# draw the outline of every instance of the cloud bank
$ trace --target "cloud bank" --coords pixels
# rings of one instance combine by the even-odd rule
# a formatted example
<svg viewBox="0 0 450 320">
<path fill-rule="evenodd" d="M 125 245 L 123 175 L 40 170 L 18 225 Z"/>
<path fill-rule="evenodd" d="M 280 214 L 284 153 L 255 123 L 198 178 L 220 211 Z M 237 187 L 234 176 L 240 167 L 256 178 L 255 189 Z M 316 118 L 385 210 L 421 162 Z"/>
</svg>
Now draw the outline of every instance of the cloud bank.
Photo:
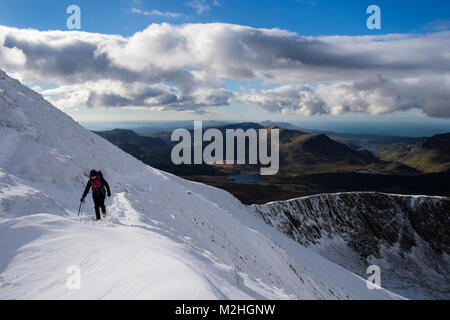
<svg viewBox="0 0 450 320">
<path fill-rule="evenodd" d="M 302 115 L 335 114 L 351 111 L 379 114 L 419 107 L 428 115 L 435 117 L 450 117 L 450 31 L 416 35 L 394 34 L 379 36 L 343 36 L 307 37 L 281 29 L 261 29 L 223 23 L 173 25 L 165 23 L 155 24 L 127 38 L 121 36 L 69 31 L 41 31 L 0 27 L 0 67 L 27 82 L 56 83 L 59 87 L 42 92 L 62 108 L 85 106 L 92 107 L 138 107 L 162 110 L 189 110 L 201 112 L 210 106 L 225 106 L 235 101 L 257 105 L 269 111 Z M 272 89 L 253 89 L 231 92 L 224 84 L 224 78 L 241 81 L 260 80 Z"/>
</svg>

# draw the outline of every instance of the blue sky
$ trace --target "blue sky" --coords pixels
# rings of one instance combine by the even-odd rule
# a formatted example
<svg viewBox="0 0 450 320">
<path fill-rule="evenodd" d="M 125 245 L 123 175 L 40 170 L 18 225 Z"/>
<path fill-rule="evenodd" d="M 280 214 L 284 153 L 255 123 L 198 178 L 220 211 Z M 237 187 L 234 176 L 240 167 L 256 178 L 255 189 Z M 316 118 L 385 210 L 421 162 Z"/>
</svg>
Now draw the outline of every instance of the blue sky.
<svg viewBox="0 0 450 320">
<path fill-rule="evenodd" d="M 428 32 L 434 26 L 429 24 L 436 21 L 449 19 L 450 1 L 444 0 L 387 0 L 311 0 L 255 1 L 221 0 L 215 6 L 212 1 L 204 2 L 211 8 L 200 13 L 189 5 L 190 0 L 178 0 L 166 1 L 100 0 L 55 1 L 45 0 L 36 1 L 22 0 L 1 0 L 0 24 L 22 28 L 36 28 L 41 30 L 56 29 L 64 30 L 66 19 L 65 9 L 72 4 L 78 4 L 82 10 L 82 27 L 83 31 L 129 35 L 146 28 L 148 24 L 165 22 L 178 23 L 195 23 L 220 22 L 246 25 L 259 28 L 282 28 L 306 35 L 331 35 L 335 34 L 356 35 L 382 33 Z M 382 30 L 369 30 L 365 26 L 367 15 L 365 11 L 370 4 L 376 4 L 382 9 Z M 184 14 L 179 18 L 170 18 L 151 15 L 146 16 L 132 13 L 132 7 L 149 12 L 154 10 Z"/>
<path fill-rule="evenodd" d="M 366 45 L 378 49 L 368 61 L 367 76 L 348 67 L 349 63 L 334 65 L 342 58 L 339 50 L 330 57 L 328 52 L 318 51 L 318 55 L 325 54 L 325 69 L 323 73 L 321 59 L 309 64 L 311 57 L 298 56 L 295 39 L 280 52 L 266 44 L 278 37 L 284 41 L 290 36 L 273 34 L 265 40 L 258 36 L 249 40 L 251 44 L 268 51 L 267 56 L 282 54 L 267 71 L 260 61 L 255 62 L 255 73 L 250 67 L 244 74 L 235 63 L 223 68 L 219 64 L 213 68 L 198 63 L 194 66 L 187 63 L 179 65 L 176 57 L 168 62 L 170 70 L 184 73 L 196 70 L 210 74 L 211 79 L 202 79 L 201 91 L 186 89 L 189 85 L 166 80 L 146 88 L 146 103 L 161 92 L 159 101 L 172 101 L 177 94 L 177 102 L 160 108 L 151 103 L 151 108 L 127 108 L 144 102 L 134 97 L 124 97 L 123 88 L 131 88 L 131 84 L 121 78 L 121 88 L 112 93 L 103 87 L 97 92 L 84 90 L 95 103 L 114 103 L 115 108 L 98 108 L 81 103 L 75 107 L 63 107 L 77 95 L 74 88 L 67 88 L 71 77 L 77 78 L 79 88 L 91 76 L 88 69 L 85 74 L 67 74 L 71 60 L 61 52 L 61 61 L 51 65 L 52 58 L 33 66 L 27 66 L 33 58 L 46 59 L 38 54 L 48 49 L 43 41 L 40 49 L 24 45 L 23 34 L 11 36 L 11 30 L 5 31 L 5 46 L 10 58 L 20 60 L 21 53 L 27 58 L 22 67 L 1 60 L 2 55 L 0 50 L 0 67 L 19 77 L 32 87 L 39 88 L 46 97 L 54 98 L 55 103 L 75 118 L 81 120 L 96 120 L 191 119 L 273 119 L 280 120 L 329 119 L 396 121 L 401 118 L 413 121 L 441 121 L 448 118 L 446 108 L 431 89 L 423 92 L 426 98 L 430 93 L 430 102 L 426 108 L 419 105 L 425 100 L 410 93 L 417 90 L 418 84 L 411 85 L 411 79 L 420 83 L 419 88 L 433 88 L 432 83 L 447 83 L 448 73 L 439 71 L 439 66 L 427 66 L 427 60 L 431 59 L 438 62 L 448 56 L 444 51 L 442 57 L 426 57 L 429 41 L 443 42 L 427 35 L 448 31 L 450 24 L 450 1 L 362 0 L 333 1 L 317 0 L 253 1 L 219 0 L 150 1 L 138 0 L 97 1 L 1 0 L 0 25 L 23 29 L 32 28 L 42 31 L 43 39 L 55 39 L 46 30 L 66 30 L 66 8 L 73 4 L 80 6 L 82 32 L 110 35 L 121 35 L 127 39 L 132 38 L 152 24 L 168 23 L 171 27 L 187 23 L 202 24 L 214 22 L 253 27 L 258 33 L 261 28 L 277 28 L 293 32 L 300 36 L 311 36 L 311 50 L 315 50 L 315 41 L 325 48 L 331 46 L 348 54 L 349 61 L 365 47 L 356 45 L 353 53 L 351 41 L 330 40 L 322 36 L 354 36 L 399 34 L 404 35 L 424 35 L 420 39 L 420 50 L 411 52 L 425 65 L 408 66 L 409 70 L 403 71 L 403 55 L 408 60 L 409 40 L 387 44 L 386 55 L 376 42 L 390 42 L 389 38 L 371 39 Z M 354 88 L 373 75 L 376 88 L 372 94 L 365 89 L 349 99 L 341 95 L 338 99 L 345 100 L 340 107 L 330 105 L 327 88 L 317 88 L 323 85 L 334 93 L 342 91 L 343 86 L 334 85 L 344 80 Z M 132 63 L 144 58 L 138 51 L 130 60 L 130 66 L 123 66 L 123 56 L 114 56 L 115 50 L 105 53 L 122 71 L 149 70 L 148 63 L 135 67 Z M 381 8 L 381 30 L 369 30 L 366 26 L 366 8 L 374 3 Z M 231 41 L 229 46 L 209 55 L 219 55 L 233 44 L 231 37 L 250 37 L 246 32 L 223 27 L 224 41 Z M 297 82 L 295 72 L 286 76 L 276 66 L 286 61 L 286 55 L 293 58 L 293 68 L 299 66 Z M 31 75 L 30 67 L 35 75 L 43 64 L 62 69 L 39 78 Z M 383 110 L 381 105 L 385 93 L 392 94 L 391 106 Z M 374 100 L 369 107 L 360 102 L 355 107 L 350 104 L 364 96 Z M 388 56 L 400 45 L 403 52 L 396 63 Z M 163 30 L 171 35 L 177 33 L 176 39 L 189 31 Z M 64 87 L 66 98 L 57 100 Z M 98 80 L 112 80 L 109 73 Z M 190 98 L 194 106 L 191 111 L 187 105 Z M 136 91 L 139 97 L 143 96 L 141 86 Z M 61 48 L 56 46 L 51 53 L 55 55 Z M 397 89 L 394 94 L 389 86 L 390 82 Z M 79 39 L 74 39 L 70 46 L 80 43 Z M 232 98 L 233 92 L 241 95 L 238 99 Z M 448 34 L 438 36 L 447 41 Z M 222 100 L 227 102 L 225 107 L 220 104 Z M 56 88 L 58 92 L 45 90 Z M 216 80 L 223 83 L 212 85 Z M 154 34 L 147 32 L 152 40 Z M 90 44 L 89 40 L 81 50 Z M 97 62 L 87 61 L 95 66 Z M 383 61 L 389 64 L 385 69 Z M 242 70 L 249 66 L 242 64 Z M 283 100 L 286 95 L 292 99 Z M 156 34 L 162 30 L 154 30 Z M 31 41 L 33 36 L 27 35 Z M 405 97 L 399 95 L 406 92 Z"/>
</svg>

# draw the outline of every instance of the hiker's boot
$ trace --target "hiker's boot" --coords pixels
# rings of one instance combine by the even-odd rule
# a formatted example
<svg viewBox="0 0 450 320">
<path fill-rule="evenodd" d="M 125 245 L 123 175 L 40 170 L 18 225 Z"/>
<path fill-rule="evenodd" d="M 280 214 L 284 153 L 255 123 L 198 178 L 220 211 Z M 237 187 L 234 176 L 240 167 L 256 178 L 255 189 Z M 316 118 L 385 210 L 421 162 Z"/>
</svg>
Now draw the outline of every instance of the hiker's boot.
<svg viewBox="0 0 450 320">
<path fill-rule="evenodd" d="M 106 211 L 103 211 L 103 218 L 106 218 Z"/>
</svg>

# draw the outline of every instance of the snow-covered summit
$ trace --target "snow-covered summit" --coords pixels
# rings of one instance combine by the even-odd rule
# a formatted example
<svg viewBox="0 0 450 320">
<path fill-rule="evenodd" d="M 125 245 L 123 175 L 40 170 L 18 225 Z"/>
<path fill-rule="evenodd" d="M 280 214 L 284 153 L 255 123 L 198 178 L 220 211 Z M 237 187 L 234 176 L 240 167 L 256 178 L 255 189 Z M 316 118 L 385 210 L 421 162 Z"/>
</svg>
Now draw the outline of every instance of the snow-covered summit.
<svg viewBox="0 0 450 320">
<path fill-rule="evenodd" d="M 27 299 L 43 298 L 72 299 L 253 299 L 388 299 L 400 297 L 385 290 L 369 290 L 364 280 L 295 242 L 254 216 L 236 199 L 225 191 L 181 179 L 145 165 L 98 136 L 80 126 L 68 116 L 43 99 L 40 95 L 0 72 L 0 298 Z M 108 218 L 99 223 L 93 221 L 93 204 L 89 197 L 82 217 L 77 216 L 79 200 L 86 182 L 88 173 L 92 168 L 101 169 L 111 186 L 113 197 L 107 200 Z M 69 290 L 66 285 L 68 277 L 67 268 L 74 265 L 81 269 L 81 290 Z"/>
</svg>

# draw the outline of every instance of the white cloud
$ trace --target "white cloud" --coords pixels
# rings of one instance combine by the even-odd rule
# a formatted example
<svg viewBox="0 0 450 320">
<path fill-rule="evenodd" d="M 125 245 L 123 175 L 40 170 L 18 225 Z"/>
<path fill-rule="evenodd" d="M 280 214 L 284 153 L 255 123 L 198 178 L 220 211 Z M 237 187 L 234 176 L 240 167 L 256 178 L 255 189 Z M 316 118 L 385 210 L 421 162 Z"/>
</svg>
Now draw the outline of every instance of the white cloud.
<svg viewBox="0 0 450 320">
<path fill-rule="evenodd" d="M 188 6 L 194 9 L 195 9 L 198 14 L 202 14 L 207 11 L 211 10 L 211 6 L 213 5 L 216 6 L 220 5 L 219 1 L 217 0 L 210 1 L 208 0 L 192 0 L 185 3 Z"/>
<path fill-rule="evenodd" d="M 337 115 L 347 112 L 362 112 L 374 115 L 388 113 L 399 110 L 406 110 L 412 108 L 421 108 L 427 115 L 435 117 L 450 117 L 450 76 L 439 76 L 426 79 L 414 79 L 394 80 L 385 78 L 381 76 L 371 76 L 364 80 L 349 82 L 340 82 L 329 84 L 307 85 L 293 85 L 289 84 L 266 90 L 251 90 L 239 96 L 239 101 L 260 106 L 271 112 L 287 113 L 308 116 L 326 114 Z"/>
<path fill-rule="evenodd" d="M 200 87 L 193 90 L 188 94 L 183 93 L 183 91 L 177 87 L 161 83 L 149 84 L 142 82 L 138 82 L 128 83 L 116 80 L 101 80 L 96 82 L 90 81 L 82 84 L 68 85 L 64 85 L 54 89 L 42 90 L 41 94 L 50 99 L 58 106 L 65 109 L 76 108 L 82 105 L 93 108 L 101 107 L 114 108 L 126 107 L 158 109 L 159 110 L 176 110 L 180 111 L 197 110 L 210 106 L 216 106 L 228 104 L 233 95 L 232 93 L 222 88 L 206 88 Z M 55 99 L 52 97 L 59 97 Z"/>
<path fill-rule="evenodd" d="M 261 106 L 273 112 L 298 113 L 306 115 L 322 113 L 336 114 L 347 111 L 358 111 L 376 114 L 416 107 L 433 116 L 450 117 L 448 93 L 450 72 L 450 32 L 441 32 L 419 35 L 406 35 L 305 37 L 289 31 L 277 29 L 261 29 L 223 23 L 174 25 L 164 23 L 154 24 L 130 37 L 70 31 L 42 31 L 0 27 L 0 67 L 29 82 L 37 83 L 53 82 L 61 85 L 59 92 L 53 91 L 52 97 L 59 93 L 58 106 L 82 106 L 137 107 L 203 111 L 209 106 L 226 105 L 232 101 L 237 100 Z M 225 88 L 222 78 L 237 80 L 261 80 L 265 83 L 275 85 L 276 89 L 233 93 Z"/>
</svg>

